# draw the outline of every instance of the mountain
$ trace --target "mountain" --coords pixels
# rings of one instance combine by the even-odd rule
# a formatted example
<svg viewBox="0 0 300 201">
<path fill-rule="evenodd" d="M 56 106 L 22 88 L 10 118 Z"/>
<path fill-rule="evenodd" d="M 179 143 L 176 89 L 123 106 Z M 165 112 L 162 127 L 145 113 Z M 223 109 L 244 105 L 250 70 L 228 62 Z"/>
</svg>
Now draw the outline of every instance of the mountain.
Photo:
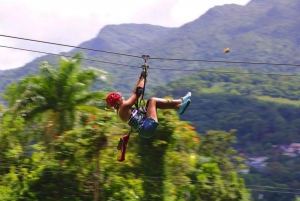
<svg viewBox="0 0 300 201">
<path fill-rule="evenodd" d="M 233 4 L 221 6 L 217 6 L 209 10 L 202 16 L 194 21 L 184 25 L 176 30 L 171 36 L 162 37 L 152 43 L 148 50 L 151 54 L 162 57 L 199 58 L 216 60 L 217 59 L 281 63 L 299 63 L 300 59 L 298 56 L 300 51 L 299 46 L 300 42 L 299 38 L 300 24 L 298 20 L 300 16 L 300 2 L 296 0 L 289 1 L 275 0 L 254 0 L 245 6 L 241 6 Z M 223 55 L 222 51 L 224 47 L 230 47 L 232 53 Z M 265 66 L 258 66 L 257 69 Z"/>
<path fill-rule="evenodd" d="M 100 30 L 99 34 L 94 38 L 88 41 L 82 43 L 77 46 L 108 51 L 115 51 L 122 52 L 126 53 L 126 50 L 134 47 L 144 42 L 148 42 L 169 33 L 174 28 L 169 28 L 158 26 L 143 24 L 123 24 L 119 25 L 109 25 Z M 6 86 L 12 82 L 16 82 L 23 77 L 30 73 L 37 74 L 39 66 L 42 61 L 48 61 L 52 65 L 56 65 L 58 60 L 58 56 L 49 55 L 45 55 L 47 56 L 42 56 L 26 64 L 23 67 L 4 71 L 6 73 L 0 76 L 0 94 L 5 90 Z M 83 61 L 83 67 L 92 66 L 96 68 L 104 69 L 113 74 L 117 74 L 119 78 L 119 76 L 123 76 L 129 69 L 122 70 L 122 75 L 115 67 L 119 68 L 119 66 L 114 66 L 101 63 L 88 61 L 89 62 Z M 84 51 L 80 49 L 74 49 L 69 52 L 60 54 L 65 55 L 73 56 L 76 52 L 83 52 L 90 59 L 105 60 L 107 55 L 103 53 L 96 52 L 90 51 Z M 119 59 L 114 55 L 109 55 L 110 62 L 117 62 L 116 59 Z M 136 66 L 141 66 L 142 63 L 138 63 L 140 64 Z M 108 84 L 109 87 L 114 85 Z"/>
<path fill-rule="evenodd" d="M 263 154 L 271 151 L 271 145 L 296 143 L 300 141 L 300 129 L 299 125 L 300 121 L 300 108 L 299 93 L 300 87 L 298 83 L 300 82 L 300 77 L 269 76 L 265 76 L 230 74 L 225 74 L 205 73 L 202 72 L 191 75 L 185 76 L 180 79 L 169 82 L 167 85 L 155 88 L 153 96 L 161 97 L 167 94 L 175 98 L 182 97 L 188 91 L 192 91 L 192 102 L 185 114 L 179 117 L 183 120 L 192 122 L 198 133 L 204 134 L 208 130 L 223 130 L 228 131 L 232 129 L 237 129 L 237 142 L 236 147 L 239 151 L 250 154 Z"/>
<path fill-rule="evenodd" d="M 122 24 L 120 25 L 111 25 L 105 26 L 95 38 L 89 41 L 80 44 L 80 46 L 89 48 L 96 49 L 111 51 L 118 51 L 120 50 L 125 51 L 134 48 L 139 47 L 141 44 L 150 42 L 162 36 L 169 34 L 174 28 L 167 28 L 163 27 L 144 24 Z"/>
<path fill-rule="evenodd" d="M 218 66 L 223 68 L 234 67 L 240 67 L 267 72 L 295 73 L 299 72 L 296 67 L 284 66 L 258 65 L 194 62 L 171 61 L 151 58 L 189 58 L 193 59 L 259 62 L 286 63 L 300 63 L 299 35 L 300 27 L 300 1 L 296 0 L 285 1 L 281 0 L 253 0 L 244 6 L 230 4 L 222 6 L 217 6 L 209 10 L 197 19 L 178 28 L 171 28 L 142 24 L 132 24 L 110 25 L 103 28 L 95 38 L 80 44 L 79 46 L 140 56 L 144 54 L 149 54 L 151 59 L 146 62 L 150 65 L 147 87 L 151 90 L 155 84 L 165 84 L 170 81 L 191 73 L 190 71 L 158 70 L 162 68 L 169 68 L 183 70 L 196 70 Z M 98 89 L 110 88 L 130 93 L 141 71 L 140 66 L 144 63 L 143 59 L 99 52 L 83 51 L 87 58 L 125 64 L 134 67 L 122 66 L 90 61 L 84 61 L 82 66 L 91 66 L 106 70 L 113 77 L 113 82 L 102 86 L 94 86 Z M 8 84 L 21 78 L 29 73 L 37 73 L 40 62 L 46 60 L 55 65 L 58 57 L 52 56 L 42 56 L 20 68 L 7 71 L 0 75 L 1 93 Z M 222 52 L 225 47 L 230 47 L 231 51 L 228 55 Z M 67 54 L 83 50 L 74 49 Z"/>
</svg>

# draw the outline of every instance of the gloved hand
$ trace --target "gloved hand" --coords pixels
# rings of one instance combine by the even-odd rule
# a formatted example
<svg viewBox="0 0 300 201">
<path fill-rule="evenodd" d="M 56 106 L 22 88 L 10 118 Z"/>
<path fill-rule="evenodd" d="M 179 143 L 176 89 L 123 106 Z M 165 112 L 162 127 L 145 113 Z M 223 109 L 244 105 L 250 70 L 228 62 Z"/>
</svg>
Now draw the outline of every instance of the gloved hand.
<svg viewBox="0 0 300 201">
<path fill-rule="evenodd" d="M 143 70 L 141 73 L 140 78 L 144 77 L 145 79 L 148 75 L 148 73 L 147 72 Z"/>
</svg>

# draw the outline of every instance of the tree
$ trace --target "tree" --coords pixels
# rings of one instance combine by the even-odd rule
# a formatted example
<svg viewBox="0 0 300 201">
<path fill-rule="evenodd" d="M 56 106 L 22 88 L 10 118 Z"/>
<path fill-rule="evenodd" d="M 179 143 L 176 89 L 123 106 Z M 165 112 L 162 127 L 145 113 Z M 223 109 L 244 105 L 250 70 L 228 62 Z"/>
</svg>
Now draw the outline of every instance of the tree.
<svg viewBox="0 0 300 201">
<path fill-rule="evenodd" d="M 204 200 L 241 201 L 246 201 L 250 200 L 250 194 L 245 185 L 244 180 L 239 178 L 236 171 L 242 161 L 236 156 L 234 156 L 236 152 L 231 146 L 234 141 L 235 143 L 235 131 L 226 132 L 222 131 L 208 131 L 201 139 L 201 143 L 198 150 L 199 157 L 196 164 L 196 170 L 193 174 L 193 185 L 190 198 L 189 200 Z"/>
<path fill-rule="evenodd" d="M 1 118 L 1 121 L 2 119 L 0 130 L 0 163 L 2 164 L 0 167 L 0 174 L 4 174 L 8 172 L 9 172 L 9 167 L 15 165 L 19 164 L 21 163 L 23 158 L 26 157 L 24 151 L 24 147 L 27 140 L 26 139 L 27 137 L 24 130 L 24 121 L 25 120 L 20 117 L 14 118 L 10 115 L 6 115 Z"/>
<path fill-rule="evenodd" d="M 81 182 L 81 189 L 83 189 L 87 197 L 91 198 L 92 193 L 95 201 L 104 200 L 108 200 L 108 198 L 104 197 L 105 193 L 105 177 L 100 173 L 105 171 L 101 167 L 101 159 L 106 158 L 105 154 L 105 150 L 109 141 L 114 139 L 115 133 L 120 135 L 120 126 L 116 122 L 117 120 L 115 115 L 110 112 L 106 112 L 103 110 L 99 110 L 92 115 L 86 113 L 82 114 L 79 122 L 80 124 L 73 130 L 63 132 L 63 135 L 57 136 L 57 140 L 55 142 L 55 159 L 62 161 L 61 166 L 68 170 L 69 169 L 76 169 L 78 177 Z M 115 184 L 114 187 L 119 185 Z M 117 189 L 118 192 L 120 189 Z"/>
<path fill-rule="evenodd" d="M 26 121 L 31 120 L 41 114 L 45 117 L 45 127 L 44 131 L 46 143 L 53 142 L 54 136 L 73 128 L 76 116 L 76 112 L 79 106 L 86 105 L 91 105 L 92 100 L 99 100 L 104 98 L 103 93 L 95 91 L 93 92 L 87 92 L 99 76 L 106 74 L 102 71 L 97 73 L 95 70 L 91 69 L 80 70 L 81 58 L 80 54 L 76 54 L 70 61 L 62 57 L 59 61 L 59 67 L 55 68 L 46 62 L 42 62 L 39 71 L 39 75 L 31 75 L 25 78 L 18 83 L 10 85 L 5 92 L 4 97 L 10 105 L 10 112 L 16 115 L 20 115 L 26 119 Z"/>
</svg>

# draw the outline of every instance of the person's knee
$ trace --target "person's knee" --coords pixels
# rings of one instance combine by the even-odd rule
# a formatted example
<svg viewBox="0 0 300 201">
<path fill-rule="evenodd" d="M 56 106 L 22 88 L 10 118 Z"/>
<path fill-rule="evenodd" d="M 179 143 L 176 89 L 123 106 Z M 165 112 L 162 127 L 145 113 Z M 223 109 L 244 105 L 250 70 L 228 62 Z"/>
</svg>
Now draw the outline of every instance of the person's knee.
<svg viewBox="0 0 300 201">
<path fill-rule="evenodd" d="M 147 102 L 146 106 L 148 109 L 149 104 L 154 105 L 156 106 L 156 102 L 157 98 L 155 97 L 150 98 Z"/>
</svg>

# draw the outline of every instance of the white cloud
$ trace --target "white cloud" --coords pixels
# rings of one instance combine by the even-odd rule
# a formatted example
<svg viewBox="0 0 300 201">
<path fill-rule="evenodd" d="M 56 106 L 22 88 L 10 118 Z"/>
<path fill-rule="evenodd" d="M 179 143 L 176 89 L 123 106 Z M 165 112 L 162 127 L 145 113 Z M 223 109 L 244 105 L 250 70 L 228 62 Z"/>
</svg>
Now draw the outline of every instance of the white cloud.
<svg viewBox="0 0 300 201">
<path fill-rule="evenodd" d="M 72 45 L 77 45 L 96 36 L 105 25 L 111 24 L 134 23 L 144 23 L 164 26 L 167 27 L 178 27 L 197 18 L 209 9 L 215 5 L 221 5 L 227 3 L 236 3 L 244 5 L 250 0 L 212 0 L 208 1 L 196 0 L 125 0 L 58 0 L 0 0 L 0 34 L 22 37 Z M 0 47 L 0 69 L 7 69 L 19 67 L 41 55 L 42 54 L 33 53 L 17 50 L 13 50 Z M 70 48 L 61 47 L 42 44 L 20 40 L 7 38 L 0 36 L 0 45 L 5 45 L 9 46 L 48 52 L 57 53 L 64 51 L 68 51 Z"/>
</svg>

